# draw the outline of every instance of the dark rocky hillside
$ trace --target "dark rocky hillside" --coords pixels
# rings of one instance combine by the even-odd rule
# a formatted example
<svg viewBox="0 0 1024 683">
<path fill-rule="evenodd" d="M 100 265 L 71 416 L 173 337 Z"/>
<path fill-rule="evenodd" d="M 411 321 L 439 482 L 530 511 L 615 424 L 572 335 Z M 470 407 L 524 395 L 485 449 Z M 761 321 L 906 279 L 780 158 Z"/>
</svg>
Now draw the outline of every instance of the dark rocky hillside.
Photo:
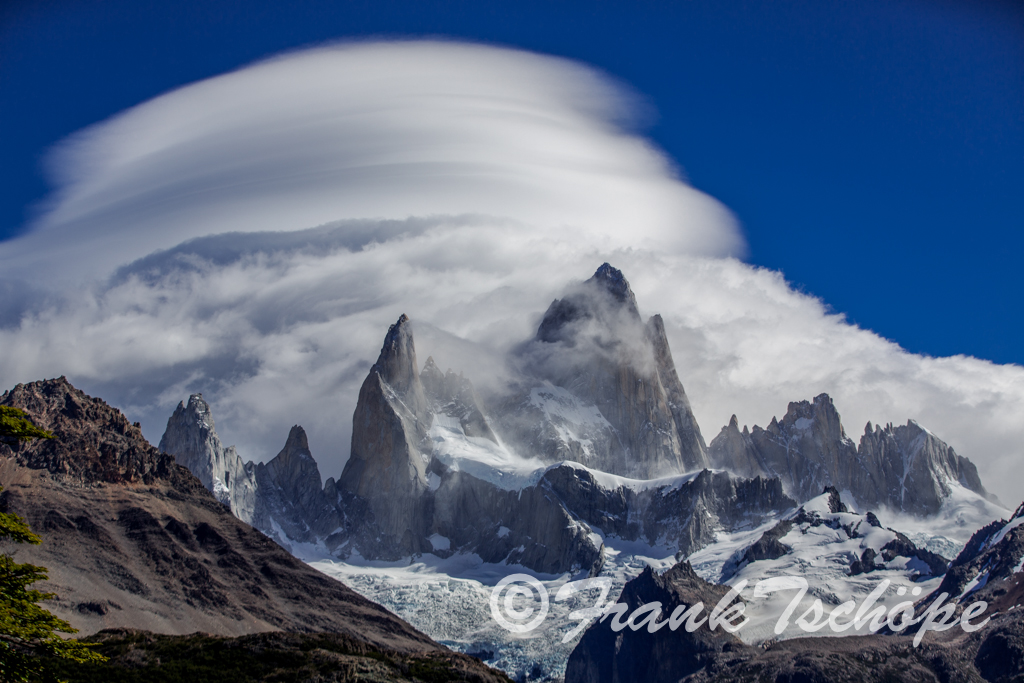
<svg viewBox="0 0 1024 683">
<path fill-rule="evenodd" d="M 70 683 L 194 683 L 198 681 L 218 681 L 224 683 L 295 683 L 313 681 L 320 683 L 464 682 L 469 683 L 506 683 L 510 680 L 501 673 L 488 668 L 475 658 L 449 651 L 435 651 L 413 654 L 372 646 L 363 641 L 336 634 L 261 633 L 233 638 L 218 637 L 200 633 L 184 636 L 169 636 L 123 629 L 104 630 L 84 640 L 96 644 L 96 650 L 110 658 L 109 663 L 86 666 L 57 665 L 60 677 Z"/>
<path fill-rule="evenodd" d="M 706 624 L 693 632 L 663 628 L 652 634 L 645 629 L 612 631 L 609 620 L 591 625 L 569 658 L 564 683 L 651 683 L 684 681 L 688 683 L 769 682 L 838 683 L 886 683 L 891 681 L 941 683 L 979 681 L 1018 683 L 1024 680 L 1024 615 L 1019 606 L 1023 596 L 1019 566 L 1024 556 L 1024 527 L 1002 521 L 980 532 L 953 566 L 974 568 L 965 575 L 949 574 L 940 591 L 965 589 L 956 611 L 980 599 L 989 603 L 984 615 L 992 620 L 971 634 L 956 626 L 943 632 L 929 631 L 915 648 L 913 633 L 797 638 L 752 647 L 721 628 L 709 632 Z M 677 606 L 703 603 L 709 611 L 727 591 L 724 586 L 709 584 L 694 573 L 688 563 L 680 563 L 660 576 L 649 569 L 626 585 L 619 600 L 629 606 L 629 612 L 646 603 L 660 601 L 664 622 Z M 986 576 L 974 591 L 964 577 Z M 933 603 L 934 593 L 918 602 L 920 611 Z"/>
<path fill-rule="evenodd" d="M 49 567 L 51 580 L 39 586 L 60 596 L 46 607 L 87 635 L 109 627 L 130 627 L 171 634 L 184 634 L 200 631 L 229 636 L 265 631 L 334 632 L 377 647 L 403 652 L 443 651 L 442 647 L 383 608 L 297 560 L 269 538 L 240 521 L 183 467 L 150 445 L 119 411 L 81 392 L 63 378 L 20 385 L 0 396 L 0 403 L 25 410 L 37 425 L 54 433 L 55 439 L 0 446 L 0 508 L 23 516 L 43 538 L 42 545 L 17 548 L 16 560 Z"/>
</svg>

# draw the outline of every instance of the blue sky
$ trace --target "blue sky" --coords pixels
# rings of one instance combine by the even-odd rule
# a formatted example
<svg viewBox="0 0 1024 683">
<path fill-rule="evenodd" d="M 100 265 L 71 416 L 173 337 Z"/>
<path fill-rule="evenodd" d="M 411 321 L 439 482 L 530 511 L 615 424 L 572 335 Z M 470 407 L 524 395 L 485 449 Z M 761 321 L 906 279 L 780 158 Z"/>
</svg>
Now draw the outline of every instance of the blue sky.
<svg viewBox="0 0 1024 683">
<path fill-rule="evenodd" d="M 723 201 L 739 217 L 750 248 L 747 261 L 782 271 L 796 286 L 911 351 L 939 356 L 963 353 L 1000 362 L 1024 363 L 1021 253 L 1024 248 L 1024 11 L 1019 3 L 934 1 L 586 3 L 566 2 L 138 2 L 8 2 L 0 10 L 0 158 L 0 238 L 24 231 L 32 206 L 47 195 L 39 160 L 48 148 L 75 131 L 175 87 L 224 72 L 279 51 L 344 38 L 438 36 L 495 43 L 567 57 L 593 65 L 632 87 L 650 104 L 651 117 L 637 125 L 683 168 L 692 185 Z"/>
</svg>

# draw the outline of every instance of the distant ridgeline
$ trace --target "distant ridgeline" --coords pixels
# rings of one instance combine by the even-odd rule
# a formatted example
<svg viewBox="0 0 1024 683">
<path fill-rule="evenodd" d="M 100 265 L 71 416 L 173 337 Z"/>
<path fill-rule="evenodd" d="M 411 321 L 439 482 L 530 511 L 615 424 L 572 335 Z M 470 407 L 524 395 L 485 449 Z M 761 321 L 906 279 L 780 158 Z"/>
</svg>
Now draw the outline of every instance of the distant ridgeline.
<svg viewBox="0 0 1024 683">
<path fill-rule="evenodd" d="M 179 405 L 169 421 L 159 449 L 172 455 L 239 517 L 299 555 L 305 546 L 345 559 L 355 552 L 368 559 L 394 560 L 422 553 L 476 553 L 486 562 L 511 564 L 546 573 L 600 571 L 604 558 L 604 536 L 674 548 L 682 558 L 714 541 L 715 533 L 764 523 L 833 487 L 866 508 L 883 507 L 920 516 L 934 515 L 953 494 L 988 500 L 974 464 L 917 424 L 866 428 L 858 446 L 847 437 L 829 396 L 790 404 L 785 416 L 764 428 L 740 429 L 735 416 L 707 446 L 675 368 L 662 319 L 657 314 L 644 321 L 623 273 L 605 263 L 589 278 L 549 305 L 535 336 L 513 351 L 523 378 L 502 395 L 482 401 L 467 378 L 450 370 L 442 372 L 430 357 L 419 369 L 410 321 L 404 315 L 388 329 L 380 354 L 362 385 L 354 415 L 350 458 L 340 476 L 323 484 L 302 427 L 293 427 L 280 454 L 266 464 L 248 463 L 218 439 L 209 406 L 198 393 Z"/>
</svg>

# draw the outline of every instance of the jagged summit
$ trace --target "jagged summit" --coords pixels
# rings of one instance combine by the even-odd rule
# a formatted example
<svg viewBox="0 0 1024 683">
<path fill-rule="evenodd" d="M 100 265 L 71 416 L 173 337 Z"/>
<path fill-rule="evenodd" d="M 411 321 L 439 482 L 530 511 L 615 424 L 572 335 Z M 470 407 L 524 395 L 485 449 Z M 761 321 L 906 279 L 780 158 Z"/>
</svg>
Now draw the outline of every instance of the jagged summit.
<svg viewBox="0 0 1024 683">
<path fill-rule="evenodd" d="M 536 410 L 528 410 L 538 424 L 546 420 L 551 424 L 524 436 L 527 440 L 541 443 L 546 457 L 555 460 L 570 459 L 601 470 L 632 477 L 651 478 L 707 467 L 706 446 L 675 368 L 662 318 L 656 314 L 643 323 L 632 291 L 623 273 L 605 262 L 587 281 L 569 288 L 565 295 L 551 303 L 539 326 L 533 343 L 525 346 L 523 353 L 532 376 L 566 390 L 572 397 L 548 399 L 534 395 L 526 402 Z M 586 422 L 570 427 L 558 423 L 564 419 L 574 422 L 561 406 L 568 400 L 579 406 L 596 406 L 598 414 Z M 523 431 L 515 424 L 509 429 Z M 574 408 L 576 418 L 582 413 Z"/>
<path fill-rule="evenodd" d="M 791 402 L 782 420 L 772 419 L 767 428 L 756 426 L 749 432 L 739 432 L 737 420 L 732 420 L 711 443 L 708 454 L 712 464 L 744 476 L 779 476 L 790 494 L 802 501 L 829 485 L 851 492 L 858 503 L 870 507 L 881 506 L 921 515 L 934 514 L 950 494 L 952 485 L 959 485 L 983 497 L 988 497 L 974 465 L 912 419 L 904 426 L 867 424 L 859 445 L 848 439 L 832 399 L 826 394 L 820 394 L 811 401 Z"/>
<path fill-rule="evenodd" d="M 613 267 L 606 262 L 599 267 L 595 273 L 587 282 L 601 285 L 617 300 L 635 310 L 638 308 L 635 297 L 628 282 L 621 271 Z"/>
<path fill-rule="evenodd" d="M 174 456 L 177 463 L 188 468 L 219 501 L 228 506 L 237 517 L 250 524 L 254 523 L 256 511 L 256 483 L 253 465 L 244 463 L 233 446 L 225 448 L 216 431 L 211 407 L 203 398 L 201 393 L 192 393 L 187 404 L 180 402 L 168 421 L 167 426 L 159 444 L 159 449 Z"/>
<path fill-rule="evenodd" d="M 82 483 L 150 483 L 161 481 L 184 484 L 194 479 L 176 466 L 172 458 L 160 452 L 144 439 L 139 423 L 131 423 L 123 414 L 100 399 L 91 397 L 70 384 L 65 376 L 57 378 L 17 385 L 0 396 L 0 405 L 18 408 L 29 414 L 37 426 L 54 434 L 55 438 L 0 445 L 0 455 L 14 458 L 19 465 L 33 469 L 47 469 L 52 475 Z"/>
<path fill-rule="evenodd" d="M 394 325 L 390 325 L 378 358 L 374 367 L 384 381 L 396 391 L 402 394 L 417 390 L 418 380 L 416 357 L 410 319 L 403 313 Z"/>
<path fill-rule="evenodd" d="M 33 423 L 53 432 L 54 439 L 38 439 L 11 447 L 0 443 L 4 490 L 0 498 L 0 509 L 23 516 L 33 529 L 43 532 L 44 543 L 19 547 L 19 561 L 49 567 L 45 588 L 61 597 L 46 603 L 46 608 L 86 634 L 113 627 L 179 634 L 202 632 L 226 635 L 271 631 L 344 634 L 363 642 L 402 648 L 406 651 L 441 650 L 440 646 L 384 609 L 306 565 L 228 512 L 191 473 L 145 441 L 138 426 L 100 399 L 88 396 L 62 378 L 18 385 L 0 397 L 2 403 L 25 411 Z M 180 403 L 179 418 L 185 418 L 188 407 Z M 195 417 L 201 399 L 190 401 Z"/>
<path fill-rule="evenodd" d="M 536 334 L 536 340 L 549 343 L 560 342 L 572 346 L 579 342 L 581 327 L 587 328 L 582 332 L 621 338 L 623 330 L 614 328 L 638 326 L 642 323 L 635 297 L 622 272 L 605 263 L 595 273 L 591 278 L 569 289 L 563 297 L 552 302 L 544 316 Z M 595 326 L 605 329 L 594 330 Z"/>
<path fill-rule="evenodd" d="M 415 501 L 427 486 L 426 471 L 427 457 L 420 451 L 433 417 L 417 369 L 414 340 L 409 318 L 403 314 L 394 325 L 390 326 L 378 359 L 363 382 L 354 414 L 350 456 L 337 483 L 338 490 L 367 500 L 383 534 L 407 553 L 416 551 L 419 534 L 410 532 L 409 525 L 415 511 Z"/>
</svg>

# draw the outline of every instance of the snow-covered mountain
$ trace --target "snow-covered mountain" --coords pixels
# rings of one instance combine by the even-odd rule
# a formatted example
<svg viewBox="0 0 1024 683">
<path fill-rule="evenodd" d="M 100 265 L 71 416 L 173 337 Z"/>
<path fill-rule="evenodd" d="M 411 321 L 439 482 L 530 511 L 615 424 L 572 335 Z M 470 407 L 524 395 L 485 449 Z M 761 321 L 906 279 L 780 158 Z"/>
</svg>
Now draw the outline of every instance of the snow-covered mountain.
<svg viewBox="0 0 1024 683">
<path fill-rule="evenodd" d="M 646 566 L 669 567 L 686 557 L 702 578 L 718 583 L 794 571 L 808 576 L 825 602 L 861 596 L 881 575 L 906 588 L 937 586 L 947 561 L 936 553 L 955 556 L 975 528 L 1003 512 L 987 496 L 972 463 L 919 425 L 868 427 L 858 446 L 846 436 L 838 412 L 827 395 L 789 405 L 786 415 L 765 428 L 740 429 L 735 418 L 706 446 L 675 368 L 660 316 L 643 319 L 623 273 L 606 264 L 549 306 L 534 337 L 516 347 L 508 360 L 518 376 L 506 390 L 480 398 L 468 376 L 417 358 L 412 322 L 404 315 L 387 331 L 380 353 L 362 385 L 354 415 L 350 458 L 340 476 L 323 483 L 301 427 L 293 427 L 282 452 L 267 464 L 246 463 L 218 440 L 209 406 L 198 393 L 175 410 L 161 444 L 239 516 L 300 557 L 392 609 L 443 642 L 466 652 L 494 650 L 486 659 L 527 677 L 527 663 L 543 660 L 545 674 L 559 675 L 573 643 L 555 645 L 545 630 L 515 638 L 492 624 L 487 609 L 488 588 L 510 573 L 528 572 L 554 591 L 569 578 L 612 577 L 616 592 Z M 569 625 L 569 604 L 552 607 L 552 629 Z M 448 621 L 435 618 L 442 607 L 452 615 Z"/>
<path fill-rule="evenodd" d="M 979 478 L 976 467 L 933 434 L 912 421 L 903 426 L 887 425 L 883 428 L 868 423 L 858 446 L 846 434 L 839 414 L 829 396 L 822 393 L 812 401 L 791 402 L 782 421 L 773 418 L 767 428 L 740 429 L 735 416 L 710 444 L 709 457 L 712 464 L 744 476 L 779 477 L 790 495 L 802 501 L 817 494 L 826 486 L 834 486 L 863 506 L 871 508 L 885 507 L 919 515 L 936 514 L 955 488 L 967 489 L 984 499 L 989 498 Z"/>
<path fill-rule="evenodd" d="M 522 451 L 541 454 L 549 461 L 573 460 L 597 470 L 642 479 L 647 479 L 707 468 L 706 447 L 684 389 L 678 378 L 661 318 L 657 314 L 643 322 L 633 293 L 622 272 L 605 263 L 586 281 L 570 289 L 563 298 L 554 300 L 544 315 L 534 339 L 522 345 L 515 354 L 528 378 L 522 391 L 506 400 L 496 414 L 503 436 Z M 561 395 L 545 390 L 546 382 L 565 390 Z"/>
</svg>

